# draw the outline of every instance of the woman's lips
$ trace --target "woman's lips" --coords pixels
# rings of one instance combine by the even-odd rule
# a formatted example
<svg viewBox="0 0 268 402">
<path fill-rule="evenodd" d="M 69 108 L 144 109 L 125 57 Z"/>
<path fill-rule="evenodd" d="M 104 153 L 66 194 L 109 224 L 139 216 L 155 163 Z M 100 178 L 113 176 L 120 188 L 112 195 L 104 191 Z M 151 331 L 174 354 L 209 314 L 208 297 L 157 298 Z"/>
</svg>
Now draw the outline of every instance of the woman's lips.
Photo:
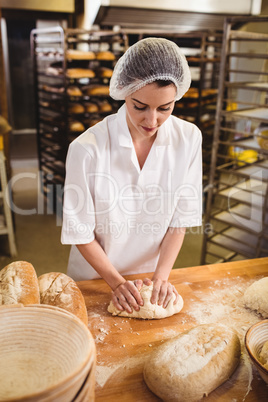
<svg viewBox="0 0 268 402">
<path fill-rule="evenodd" d="M 156 127 L 150 128 L 142 126 L 143 130 L 145 130 L 147 132 L 152 132 L 156 130 L 158 128 Z"/>
</svg>

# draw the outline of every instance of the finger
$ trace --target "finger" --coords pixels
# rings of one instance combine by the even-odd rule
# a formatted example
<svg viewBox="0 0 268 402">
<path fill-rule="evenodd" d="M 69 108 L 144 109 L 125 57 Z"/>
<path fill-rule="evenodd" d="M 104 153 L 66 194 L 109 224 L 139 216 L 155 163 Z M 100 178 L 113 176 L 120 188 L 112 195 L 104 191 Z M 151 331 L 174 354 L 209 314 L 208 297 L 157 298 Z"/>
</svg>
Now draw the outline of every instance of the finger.
<svg viewBox="0 0 268 402">
<path fill-rule="evenodd" d="M 124 309 L 119 302 L 118 298 L 116 297 L 114 293 L 112 293 L 112 295 L 111 299 L 116 309 L 120 311 L 123 311 Z"/>
<path fill-rule="evenodd" d="M 163 305 L 164 302 L 167 296 L 169 287 L 167 282 L 162 282 L 162 284 L 159 292 L 158 301 L 158 305 Z"/>
<path fill-rule="evenodd" d="M 150 286 L 152 283 L 152 282 L 149 278 L 145 278 L 143 281 L 143 282 L 146 286 Z"/>
<path fill-rule="evenodd" d="M 171 285 L 167 287 L 167 291 L 166 296 L 163 302 L 163 308 L 166 308 L 168 304 L 172 298 L 173 294 L 173 286 Z"/>
<path fill-rule="evenodd" d="M 179 299 L 179 294 L 175 287 L 173 285 L 173 292 L 175 295 L 175 299 L 173 304 L 174 304 L 178 303 Z"/>
<path fill-rule="evenodd" d="M 122 289 L 122 291 L 115 294 L 115 297 L 116 295 L 118 303 L 123 307 L 124 311 L 125 309 L 128 313 L 132 313 L 132 306 L 130 306 L 136 303 L 136 302 L 134 298 L 126 289 Z M 136 305 L 137 307 L 137 304 Z"/>
<path fill-rule="evenodd" d="M 156 304 L 158 300 L 159 296 L 160 289 L 161 287 L 161 283 L 158 282 L 160 281 L 155 281 L 153 286 L 152 297 L 151 295 L 151 300 L 150 300 L 152 304 Z"/>
<path fill-rule="evenodd" d="M 142 287 L 143 283 L 144 282 L 140 279 L 138 279 L 134 281 L 134 283 L 138 290 L 140 291 Z"/>
<path fill-rule="evenodd" d="M 141 295 L 139 291 L 135 285 L 132 281 L 128 281 L 125 283 L 125 287 L 129 293 L 125 294 L 127 300 L 133 307 L 137 312 L 139 310 L 139 306 L 143 306 L 143 300 Z"/>
</svg>

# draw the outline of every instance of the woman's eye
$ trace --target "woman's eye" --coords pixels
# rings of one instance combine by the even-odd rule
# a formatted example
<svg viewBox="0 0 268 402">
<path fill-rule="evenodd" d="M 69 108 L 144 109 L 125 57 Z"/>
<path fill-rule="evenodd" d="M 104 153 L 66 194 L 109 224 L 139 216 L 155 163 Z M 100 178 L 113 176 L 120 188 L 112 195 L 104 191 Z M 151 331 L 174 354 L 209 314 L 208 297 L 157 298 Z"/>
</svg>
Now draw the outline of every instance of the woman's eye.
<svg viewBox="0 0 268 402">
<path fill-rule="evenodd" d="M 159 108 L 160 111 L 165 111 L 163 112 L 168 111 L 170 110 L 170 107 L 166 107 L 168 108 Z"/>
<path fill-rule="evenodd" d="M 139 107 L 134 104 L 134 109 L 141 111 L 144 111 L 146 109 L 146 105 L 145 107 Z"/>
</svg>

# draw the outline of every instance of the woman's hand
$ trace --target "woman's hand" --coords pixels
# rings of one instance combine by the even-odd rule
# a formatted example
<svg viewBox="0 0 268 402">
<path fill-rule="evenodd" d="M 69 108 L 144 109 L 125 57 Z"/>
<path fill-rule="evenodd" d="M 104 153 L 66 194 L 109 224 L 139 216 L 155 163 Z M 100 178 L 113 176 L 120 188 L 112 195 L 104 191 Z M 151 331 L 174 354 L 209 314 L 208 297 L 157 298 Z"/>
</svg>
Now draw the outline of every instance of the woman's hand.
<svg viewBox="0 0 268 402">
<path fill-rule="evenodd" d="M 163 280 L 159 279 L 155 279 L 153 282 L 153 290 L 151 299 L 151 303 L 161 305 L 165 308 L 166 308 L 168 304 L 172 297 L 173 292 L 177 298 L 174 301 L 174 305 L 178 300 L 178 293 L 176 289 L 170 282 Z M 143 281 L 145 285 L 149 286 L 152 282 L 150 279 L 147 278 Z"/>
<path fill-rule="evenodd" d="M 112 301 L 114 305 L 117 309 L 121 311 L 125 310 L 129 313 L 132 313 L 132 308 L 137 311 L 139 311 L 140 306 L 143 306 L 143 300 L 139 291 L 142 287 L 143 281 L 138 279 L 133 282 L 131 281 L 126 281 L 120 284 L 112 293 Z"/>
</svg>

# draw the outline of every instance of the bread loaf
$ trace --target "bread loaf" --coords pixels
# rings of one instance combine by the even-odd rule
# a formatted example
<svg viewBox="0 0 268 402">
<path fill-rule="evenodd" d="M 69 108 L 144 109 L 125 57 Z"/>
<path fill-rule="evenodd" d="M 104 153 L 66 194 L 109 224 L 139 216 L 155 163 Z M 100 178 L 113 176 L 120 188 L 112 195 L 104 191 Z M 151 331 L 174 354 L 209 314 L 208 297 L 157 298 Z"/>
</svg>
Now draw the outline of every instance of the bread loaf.
<svg viewBox="0 0 268 402">
<path fill-rule="evenodd" d="M 97 104 L 90 102 L 88 102 L 84 104 L 85 108 L 85 111 L 89 113 L 97 113 L 99 110 L 98 106 L 97 105 Z"/>
<path fill-rule="evenodd" d="M 115 60 L 115 55 L 110 51 L 101 51 L 96 54 L 96 59 L 99 60 Z"/>
<path fill-rule="evenodd" d="M 75 49 L 68 49 L 67 52 L 67 59 L 70 60 L 94 60 L 96 57 L 94 52 L 90 51 L 83 51 Z"/>
<path fill-rule="evenodd" d="M 73 121 L 69 123 L 69 130 L 75 132 L 81 132 L 85 130 L 85 126 L 81 122 L 77 121 Z"/>
<path fill-rule="evenodd" d="M 85 108 L 82 104 L 76 103 L 72 103 L 74 104 L 70 104 L 68 108 L 68 112 L 71 114 L 80 114 L 85 112 Z"/>
<path fill-rule="evenodd" d="M 20 303 L 25 305 L 30 304 L 38 304 L 40 300 L 39 297 L 38 279 L 34 268 L 31 264 L 25 261 L 16 261 L 11 263 L 5 267 L 0 271 L 0 305 L 20 304 Z"/>
<path fill-rule="evenodd" d="M 99 77 L 106 78 L 110 78 L 112 76 L 113 72 L 113 70 L 109 68 L 105 67 L 102 67 L 98 69 L 97 73 Z"/>
<path fill-rule="evenodd" d="M 110 112 L 112 111 L 112 107 L 110 103 L 106 101 L 102 101 L 104 102 L 99 102 L 98 107 L 99 107 L 99 111 L 102 112 Z"/>
<path fill-rule="evenodd" d="M 83 95 L 82 92 L 79 87 L 73 86 L 71 86 L 67 88 L 67 94 L 70 96 L 81 96 Z"/>
<path fill-rule="evenodd" d="M 63 273 L 55 272 L 51 272 L 42 275 L 38 278 L 40 294 L 40 304 L 46 304 L 62 308 L 72 313 L 82 320 L 88 326 L 88 320 L 87 311 L 84 298 L 80 290 L 73 279 Z"/>
<path fill-rule="evenodd" d="M 198 401 L 218 387 L 230 377 L 239 363 L 240 357 L 240 342 L 238 336 L 229 328 L 220 324 L 205 324 L 193 328 L 166 342 L 156 349 L 149 358 L 144 367 L 144 379 L 149 388 L 164 401 L 193 402 Z"/>
<path fill-rule="evenodd" d="M 93 78 L 95 77 L 95 73 L 94 71 L 90 69 L 76 68 L 70 68 L 72 69 L 67 69 L 67 73 L 66 74 L 68 78 L 72 78 L 76 79 L 81 78 Z"/>
<path fill-rule="evenodd" d="M 98 96 L 103 95 L 108 96 L 109 94 L 109 86 L 103 85 L 90 85 L 92 86 L 85 87 L 84 90 L 85 94 L 89 96 L 93 96 L 94 95 Z"/>
</svg>

